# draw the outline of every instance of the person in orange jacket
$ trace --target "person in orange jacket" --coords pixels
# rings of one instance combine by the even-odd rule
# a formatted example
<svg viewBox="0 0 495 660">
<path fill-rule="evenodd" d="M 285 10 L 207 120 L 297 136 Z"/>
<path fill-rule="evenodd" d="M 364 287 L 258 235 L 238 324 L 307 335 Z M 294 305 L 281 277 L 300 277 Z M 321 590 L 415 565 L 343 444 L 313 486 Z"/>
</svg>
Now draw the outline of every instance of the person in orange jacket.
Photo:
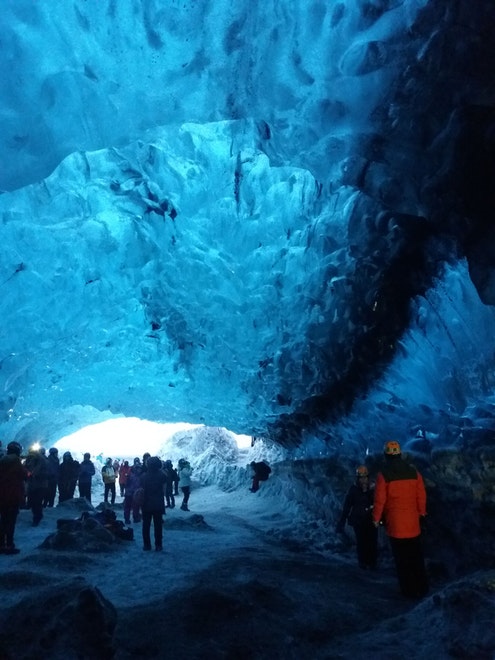
<svg viewBox="0 0 495 660">
<path fill-rule="evenodd" d="M 395 562 L 399 584 L 402 594 L 407 597 L 420 598 L 428 593 L 428 582 L 421 545 L 421 531 L 420 518 L 426 516 L 426 492 L 421 474 L 410 464 L 403 459 L 400 444 L 396 441 L 388 441 L 384 447 L 385 465 L 376 480 L 373 511 L 373 523 L 377 527 L 383 519 Z"/>
</svg>

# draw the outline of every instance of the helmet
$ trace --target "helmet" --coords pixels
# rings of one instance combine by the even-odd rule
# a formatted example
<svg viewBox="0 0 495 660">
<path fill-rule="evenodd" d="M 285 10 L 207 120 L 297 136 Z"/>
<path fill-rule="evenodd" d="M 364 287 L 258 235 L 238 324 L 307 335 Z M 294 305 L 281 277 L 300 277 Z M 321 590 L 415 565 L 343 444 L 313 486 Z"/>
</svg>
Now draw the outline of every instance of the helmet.
<svg viewBox="0 0 495 660">
<path fill-rule="evenodd" d="M 401 448 L 399 442 L 395 441 L 389 441 L 385 443 L 384 448 L 384 454 L 387 455 L 400 455 L 401 453 Z"/>
<path fill-rule="evenodd" d="M 356 469 L 356 476 L 361 477 L 367 477 L 369 474 L 368 468 L 366 466 L 362 465 Z"/>
<path fill-rule="evenodd" d="M 7 448 L 7 454 L 15 454 L 19 456 L 21 455 L 22 451 L 22 446 L 16 441 L 12 441 L 8 443 Z"/>
<path fill-rule="evenodd" d="M 58 449 L 55 447 L 51 447 L 49 450 L 49 454 L 58 454 Z"/>
<path fill-rule="evenodd" d="M 182 466 L 187 464 L 187 460 L 183 458 L 182 458 L 180 459 L 179 459 L 178 463 L 181 467 Z"/>
</svg>

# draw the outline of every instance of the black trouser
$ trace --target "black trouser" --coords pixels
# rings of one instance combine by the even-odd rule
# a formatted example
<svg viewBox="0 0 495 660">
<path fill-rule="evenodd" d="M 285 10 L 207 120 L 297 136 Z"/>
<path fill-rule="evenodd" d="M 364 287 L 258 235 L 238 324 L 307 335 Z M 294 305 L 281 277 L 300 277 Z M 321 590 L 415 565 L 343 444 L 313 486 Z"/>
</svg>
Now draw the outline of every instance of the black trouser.
<svg viewBox="0 0 495 660">
<path fill-rule="evenodd" d="M 29 503 L 33 516 L 33 525 L 37 525 L 41 520 L 43 516 L 43 500 L 46 492 L 44 488 L 29 489 Z"/>
<path fill-rule="evenodd" d="M 175 506 L 175 500 L 173 490 L 173 485 L 166 485 L 165 488 L 165 493 L 166 503 L 168 507 L 174 508 Z"/>
<path fill-rule="evenodd" d="M 112 506 L 115 503 L 116 491 L 115 483 L 105 483 L 104 496 L 104 502 L 107 503 L 109 493 L 111 493 L 111 502 Z"/>
<path fill-rule="evenodd" d="M 76 484 L 76 481 L 70 482 L 59 482 L 58 486 L 59 494 L 59 503 L 66 501 L 73 498 Z"/>
<path fill-rule="evenodd" d="M 79 496 L 87 499 L 90 504 L 91 502 L 91 481 L 87 482 L 79 482 L 78 485 L 79 492 Z"/>
<path fill-rule="evenodd" d="M 56 495 L 57 487 L 57 482 L 56 478 L 48 478 L 48 485 L 46 490 L 43 504 L 44 506 L 53 507 Z"/>
<path fill-rule="evenodd" d="M 410 538 L 397 538 L 389 537 L 392 551 L 395 562 L 399 584 L 402 594 L 408 597 L 424 597 L 428 592 L 428 583 L 421 545 L 421 536 Z"/>
<path fill-rule="evenodd" d="M 153 520 L 154 532 L 155 548 L 162 548 L 163 525 L 162 518 L 163 513 L 160 511 L 142 511 L 142 532 L 144 548 L 148 549 L 151 548 L 151 540 L 150 536 L 151 520 Z"/>
<path fill-rule="evenodd" d="M 14 531 L 19 510 L 19 506 L 2 506 L 0 509 L 0 547 L 14 547 Z"/>
<path fill-rule="evenodd" d="M 184 486 L 180 488 L 182 489 L 183 497 L 182 506 L 187 506 L 189 500 L 190 494 L 190 486 Z"/>
<path fill-rule="evenodd" d="M 361 567 L 368 568 L 375 568 L 377 563 L 377 547 L 378 531 L 370 520 L 360 525 L 356 525 L 354 529 L 356 540 L 358 562 Z"/>
</svg>

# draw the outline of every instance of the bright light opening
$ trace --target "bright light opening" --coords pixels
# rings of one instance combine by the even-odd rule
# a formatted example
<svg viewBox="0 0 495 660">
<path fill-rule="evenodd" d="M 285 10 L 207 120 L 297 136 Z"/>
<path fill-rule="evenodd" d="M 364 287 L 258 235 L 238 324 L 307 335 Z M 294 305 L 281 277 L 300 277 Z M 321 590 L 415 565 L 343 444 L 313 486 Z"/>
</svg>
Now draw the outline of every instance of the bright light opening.
<svg viewBox="0 0 495 660">
<path fill-rule="evenodd" d="M 60 457 L 65 451 L 70 451 L 75 459 L 82 459 L 84 453 L 89 452 L 93 458 L 102 459 L 107 457 L 123 459 L 131 459 L 142 456 L 144 452 L 148 452 L 152 455 L 159 455 L 164 445 L 175 433 L 197 428 L 201 426 L 187 423 L 170 423 L 166 424 L 153 422 L 132 417 L 122 417 L 87 426 L 58 440 L 54 446 L 58 448 Z M 239 448 L 242 449 L 251 446 L 251 436 L 234 434 Z"/>
</svg>

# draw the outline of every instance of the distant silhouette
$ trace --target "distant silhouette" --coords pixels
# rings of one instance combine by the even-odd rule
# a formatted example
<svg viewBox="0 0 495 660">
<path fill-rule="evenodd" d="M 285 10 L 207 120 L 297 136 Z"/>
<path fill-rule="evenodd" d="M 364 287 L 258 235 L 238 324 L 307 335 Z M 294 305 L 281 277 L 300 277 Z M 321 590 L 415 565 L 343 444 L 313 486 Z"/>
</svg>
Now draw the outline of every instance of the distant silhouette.
<svg viewBox="0 0 495 660">
<path fill-rule="evenodd" d="M 370 483 L 368 470 L 366 466 L 359 466 L 356 470 L 356 481 L 348 490 L 337 527 L 337 532 L 344 532 L 346 522 L 352 526 L 355 534 L 358 563 L 361 568 L 376 568 L 377 558 L 377 546 L 378 532 L 373 523 L 372 514 L 374 498 L 374 484 Z"/>
<path fill-rule="evenodd" d="M 60 503 L 73 498 L 79 474 L 79 462 L 73 459 L 72 454 L 68 451 L 64 453 L 62 462 L 59 468 L 59 479 L 58 483 L 59 493 L 59 503 Z"/>
<path fill-rule="evenodd" d="M 90 459 L 91 457 L 89 453 L 85 453 L 81 464 L 80 465 L 78 482 L 79 496 L 87 499 L 90 504 L 91 502 L 92 478 L 95 474 L 95 467 L 93 463 Z"/>
<path fill-rule="evenodd" d="M 185 458 L 181 458 L 178 463 L 179 486 L 183 494 L 183 500 L 180 508 L 185 511 L 189 511 L 188 504 L 190 496 L 191 488 L 191 481 L 192 469 L 189 463 Z"/>
<path fill-rule="evenodd" d="M 258 462 L 252 461 L 250 465 L 253 471 L 252 484 L 250 491 L 254 493 L 259 490 L 260 482 L 268 480 L 271 470 L 270 466 L 264 461 Z"/>
</svg>

